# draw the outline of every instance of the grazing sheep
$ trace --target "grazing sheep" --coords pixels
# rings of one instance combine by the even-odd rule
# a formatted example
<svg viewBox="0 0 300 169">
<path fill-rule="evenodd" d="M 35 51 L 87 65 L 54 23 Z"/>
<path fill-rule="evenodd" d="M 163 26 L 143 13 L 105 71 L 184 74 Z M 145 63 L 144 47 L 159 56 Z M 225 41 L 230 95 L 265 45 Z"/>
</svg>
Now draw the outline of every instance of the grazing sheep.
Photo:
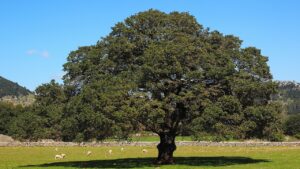
<svg viewBox="0 0 300 169">
<path fill-rule="evenodd" d="M 148 153 L 148 150 L 147 149 L 143 149 L 142 152 L 144 153 Z"/>
<path fill-rule="evenodd" d="M 59 155 L 55 155 L 55 159 L 61 159 L 65 158 L 66 155 L 65 154 L 61 154 Z"/>
<path fill-rule="evenodd" d="M 61 159 L 64 158 L 60 155 L 55 155 L 55 159 Z"/>
<path fill-rule="evenodd" d="M 88 151 L 86 155 L 89 156 L 92 154 L 92 151 Z"/>
<path fill-rule="evenodd" d="M 105 152 L 105 158 L 107 158 L 107 155 L 112 155 L 112 150 L 111 149 Z"/>
</svg>

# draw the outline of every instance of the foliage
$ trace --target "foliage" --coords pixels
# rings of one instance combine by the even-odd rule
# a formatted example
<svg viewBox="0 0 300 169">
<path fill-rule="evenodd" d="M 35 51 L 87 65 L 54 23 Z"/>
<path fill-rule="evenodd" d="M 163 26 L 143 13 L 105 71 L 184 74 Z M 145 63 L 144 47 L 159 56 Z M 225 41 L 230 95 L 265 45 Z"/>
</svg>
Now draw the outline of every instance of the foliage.
<svg viewBox="0 0 300 169">
<path fill-rule="evenodd" d="M 45 138 L 50 139 L 61 140 L 61 123 L 63 112 L 65 97 L 64 91 L 61 85 L 52 80 L 49 84 L 44 84 L 40 86 L 36 89 L 36 93 L 35 97 L 36 101 L 32 106 L 26 107 L 20 110 L 15 109 L 13 110 L 17 112 L 8 124 L 8 133 L 15 138 L 23 140 L 37 140 Z"/>
<path fill-rule="evenodd" d="M 17 106 L 16 106 L 11 103 L 4 102 L 0 102 L 0 134 L 8 134 L 8 130 L 9 126 L 12 121 L 17 115 L 17 114 L 22 112 L 23 111 L 23 107 L 19 105 Z"/>
<path fill-rule="evenodd" d="M 275 103 L 268 105 L 264 107 L 261 106 L 257 107 L 250 107 L 244 110 L 244 113 L 247 120 L 251 122 L 254 122 L 251 130 L 247 132 L 248 138 L 255 137 L 260 138 L 264 138 L 273 141 L 282 141 L 283 138 L 282 123 L 283 118 L 281 114 L 282 110 L 280 106 L 282 106 Z"/>
<path fill-rule="evenodd" d="M 204 126 L 204 130 L 219 131 L 220 135 L 227 135 L 232 138 L 238 132 L 238 139 L 247 137 L 245 133 L 251 129 L 251 121 L 244 125 L 244 110 L 253 106 L 263 107 L 267 105 L 271 94 L 275 93 L 276 84 L 271 81 L 272 77 L 267 66 L 268 59 L 260 54 L 260 50 L 253 47 L 241 48 L 241 40 L 231 35 L 223 35 L 215 30 L 211 32 L 198 24 L 194 17 L 186 13 L 173 12 L 169 14 L 154 10 L 149 10 L 132 16 L 114 26 L 111 33 L 93 46 L 82 47 L 70 53 L 68 61 L 64 66 L 66 72 L 65 83 L 74 87 L 79 94 L 85 93 L 87 86 L 95 88 L 96 84 L 101 84 L 102 89 L 109 88 L 114 85 L 107 82 L 112 77 L 120 79 L 119 83 L 132 87 L 119 90 L 124 93 L 129 92 L 128 96 L 121 97 L 125 102 L 118 98 L 113 98 L 113 102 L 119 102 L 123 104 L 115 106 L 112 102 L 105 102 L 105 105 L 118 109 L 122 117 L 127 114 L 127 110 L 130 109 L 130 116 L 135 116 L 132 122 L 142 124 L 148 130 L 161 134 L 171 133 L 177 135 L 181 126 L 191 123 L 194 119 L 201 124 L 209 118 L 214 121 L 213 127 L 208 124 Z M 100 97 L 96 98 L 98 102 L 103 102 Z M 267 121 L 270 126 L 273 121 Z M 200 121 L 201 116 L 206 116 Z M 123 80 L 125 76 L 127 81 Z M 220 131 L 222 129 L 227 131 Z"/>
<path fill-rule="evenodd" d="M 100 80 L 86 85 L 82 88 L 80 93 L 73 97 L 71 97 L 69 101 L 66 105 L 63 124 L 64 132 L 63 140 L 71 140 L 80 138 L 80 140 L 85 141 L 93 139 L 102 140 L 108 137 L 127 138 L 130 133 L 134 127 L 130 122 L 132 117 L 130 113 L 131 109 L 127 107 L 123 107 L 127 102 L 125 98 L 128 94 L 124 88 L 128 88 L 120 78 L 110 76 L 107 76 L 104 80 Z M 121 108 L 123 112 L 127 111 L 129 113 L 121 113 Z"/>
<path fill-rule="evenodd" d="M 260 50 L 254 47 L 241 48 L 241 39 L 232 35 L 224 35 L 217 31 L 210 31 L 198 23 L 194 17 L 187 13 L 172 12 L 168 14 L 155 10 L 149 10 L 129 17 L 123 22 L 117 23 L 112 29 L 112 33 L 98 41 L 96 45 L 82 47 L 70 53 L 68 61 L 64 66 L 66 73 L 64 80 L 65 85 L 71 86 L 74 90 L 70 100 L 76 100 L 74 105 L 68 110 L 70 121 L 75 122 L 75 126 L 68 126 L 79 134 L 70 138 L 74 139 L 85 140 L 92 138 L 101 139 L 108 136 L 117 135 L 122 135 L 126 137 L 136 124 L 149 131 L 156 133 L 160 136 L 158 163 L 173 163 L 173 153 L 176 148 L 175 143 L 175 137 L 182 132 L 182 126 L 188 126 L 194 133 L 209 132 L 226 139 L 258 137 L 273 140 L 281 140 L 282 133 L 277 106 L 268 104 L 272 94 L 276 94 L 277 84 L 272 81 L 272 76 L 267 64 L 268 58 L 262 55 Z M 99 131 L 102 127 L 105 132 Z"/>
<path fill-rule="evenodd" d="M 289 116 L 285 123 L 284 128 L 286 134 L 299 137 L 300 135 L 300 116 L 298 113 L 297 115 L 293 115 Z"/>
<path fill-rule="evenodd" d="M 30 110 L 29 111 L 27 110 L 20 114 L 14 119 L 12 121 L 9 127 L 9 135 L 10 135 L 14 138 L 21 140 L 26 140 L 35 141 L 43 137 L 42 119 Z"/>
<path fill-rule="evenodd" d="M 42 138 L 52 139 L 56 140 L 60 140 L 62 136 L 61 122 L 63 118 L 63 114 L 64 106 L 66 99 L 65 93 L 62 85 L 58 84 L 53 79 L 50 83 L 39 86 L 36 90 L 36 101 L 34 105 L 32 106 L 32 110 L 35 114 L 37 116 L 41 119 L 41 129 L 43 132 Z"/>
<path fill-rule="evenodd" d="M 265 139 L 273 141 L 282 141 L 283 139 L 282 126 L 281 128 L 282 121 L 281 112 L 279 106 L 281 105 L 272 104 L 265 106 L 250 106 L 242 110 L 236 99 L 232 96 L 226 96 L 219 99 L 217 103 L 206 108 L 201 116 L 195 119 L 192 125 L 195 130 L 203 132 L 196 133 L 196 139 L 199 140 L 207 139 L 216 141 L 229 140 L 237 140 L 255 138 Z"/>
</svg>

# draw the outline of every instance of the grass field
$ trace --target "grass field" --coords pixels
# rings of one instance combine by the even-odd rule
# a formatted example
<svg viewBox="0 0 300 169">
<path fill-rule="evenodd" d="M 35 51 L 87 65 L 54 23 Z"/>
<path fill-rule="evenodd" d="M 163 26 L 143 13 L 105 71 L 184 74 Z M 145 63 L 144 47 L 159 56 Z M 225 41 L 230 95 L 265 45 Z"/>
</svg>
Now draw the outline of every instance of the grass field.
<svg viewBox="0 0 300 169">
<path fill-rule="evenodd" d="M 49 169 L 68 168 L 70 169 L 75 168 L 98 168 L 102 169 L 115 168 L 139 168 L 148 169 L 152 168 L 169 169 L 222 169 L 287 169 L 300 169 L 300 147 L 217 147 L 179 146 L 175 153 L 176 165 L 162 166 L 157 166 L 152 164 L 157 152 L 155 147 L 123 147 L 126 149 L 122 152 L 120 151 L 120 147 L 59 147 L 57 153 L 54 147 L 0 147 L 0 168 L 3 169 L 20 168 L 29 169 L 33 168 L 38 169 L 45 168 Z M 55 161 L 54 156 L 59 153 L 65 153 L 67 158 Z M 112 155 L 107 155 L 106 153 L 111 148 L 113 152 Z M 92 151 L 92 156 L 86 156 L 86 151 Z M 141 153 L 143 148 L 148 150 L 147 154 Z"/>
</svg>

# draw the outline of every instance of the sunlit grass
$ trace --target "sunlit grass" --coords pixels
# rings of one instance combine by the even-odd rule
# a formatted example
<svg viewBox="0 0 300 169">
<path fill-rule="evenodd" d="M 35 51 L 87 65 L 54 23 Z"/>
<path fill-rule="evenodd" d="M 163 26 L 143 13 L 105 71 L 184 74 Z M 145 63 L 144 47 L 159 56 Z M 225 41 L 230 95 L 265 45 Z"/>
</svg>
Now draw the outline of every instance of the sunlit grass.
<svg viewBox="0 0 300 169">
<path fill-rule="evenodd" d="M 158 167 L 162 169 L 191 169 L 195 168 L 204 169 L 219 169 L 223 168 L 238 169 L 300 169 L 300 147 L 211 147 L 189 146 L 178 146 L 178 147 L 175 153 L 177 165 L 161 166 L 152 165 L 157 153 L 156 147 L 134 147 L 132 146 L 124 147 L 124 151 L 121 151 L 121 147 L 115 146 L 113 147 L 58 147 L 58 151 L 55 151 L 55 147 L 0 147 L 0 168 L 31 168 L 39 169 L 38 168 L 56 169 L 59 168 L 100 168 L 145 168 L 145 169 Z M 55 154 L 59 154 L 63 153 L 67 155 L 65 159 L 57 160 L 54 159 Z M 86 151 L 92 151 L 91 156 L 86 156 Z M 143 148 L 148 150 L 147 154 L 142 153 Z M 112 154 L 110 155 L 106 152 L 110 149 L 112 150 Z"/>
</svg>

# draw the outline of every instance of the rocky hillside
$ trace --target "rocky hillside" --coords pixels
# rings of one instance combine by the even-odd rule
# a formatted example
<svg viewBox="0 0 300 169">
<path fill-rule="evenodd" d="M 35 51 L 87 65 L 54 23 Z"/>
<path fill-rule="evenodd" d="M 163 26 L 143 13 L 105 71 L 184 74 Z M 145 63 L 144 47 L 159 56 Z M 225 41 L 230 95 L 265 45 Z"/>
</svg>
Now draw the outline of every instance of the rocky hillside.
<svg viewBox="0 0 300 169">
<path fill-rule="evenodd" d="M 14 97 L 24 96 L 32 93 L 30 91 L 24 87 L 21 86 L 16 83 L 6 79 L 0 76 L 0 98 L 6 96 L 16 96 Z"/>
<path fill-rule="evenodd" d="M 295 114 L 300 113 L 300 83 L 298 83 L 294 81 L 278 81 L 279 87 L 279 93 L 273 97 L 273 101 L 274 100 L 280 101 L 285 105 L 287 113 L 291 115 L 291 114 Z"/>
<path fill-rule="evenodd" d="M 0 101 L 11 102 L 15 104 L 29 105 L 30 104 L 34 102 L 34 97 L 32 92 L 24 87 L 21 86 L 16 83 L 6 79 L 0 76 Z"/>
</svg>

